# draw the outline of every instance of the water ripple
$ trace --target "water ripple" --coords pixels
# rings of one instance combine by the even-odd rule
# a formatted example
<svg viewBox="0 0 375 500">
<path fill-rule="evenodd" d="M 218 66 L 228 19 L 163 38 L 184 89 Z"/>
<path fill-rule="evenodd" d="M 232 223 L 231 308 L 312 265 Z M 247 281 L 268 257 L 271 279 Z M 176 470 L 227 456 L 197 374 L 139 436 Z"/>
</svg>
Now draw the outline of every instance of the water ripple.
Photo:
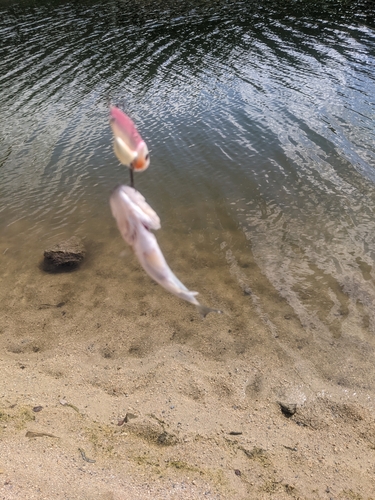
<svg viewBox="0 0 375 500">
<path fill-rule="evenodd" d="M 109 190 L 120 181 L 126 182 L 129 173 L 113 157 L 108 119 L 108 100 L 122 107 L 136 122 L 151 151 L 151 166 L 147 175 L 137 175 L 136 183 L 162 215 L 165 226 L 173 234 L 174 220 L 190 231 L 185 213 L 204 224 L 223 227 L 221 216 L 207 215 L 201 207 L 212 205 L 219 215 L 226 205 L 233 225 L 242 228 L 235 247 L 249 253 L 250 245 L 260 268 L 280 294 L 288 300 L 304 322 L 307 317 L 318 319 L 316 324 L 335 325 L 337 311 L 344 311 L 343 329 L 368 316 L 369 328 L 375 329 L 371 303 L 375 299 L 373 263 L 374 259 L 375 163 L 375 64 L 373 14 L 365 10 L 333 12 L 334 6 L 294 5 L 293 10 L 272 1 L 257 2 L 155 2 L 151 4 L 130 1 L 101 4 L 97 1 L 44 3 L 0 4 L 3 22 L 0 31 L 0 112 L 1 116 L 0 151 L 1 195 L 0 224 L 10 232 L 21 226 L 23 242 L 82 230 L 94 219 L 99 227 L 107 227 L 110 216 L 107 204 Z M 319 290 L 331 306 L 328 311 L 314 290 Z"/>
</svg>

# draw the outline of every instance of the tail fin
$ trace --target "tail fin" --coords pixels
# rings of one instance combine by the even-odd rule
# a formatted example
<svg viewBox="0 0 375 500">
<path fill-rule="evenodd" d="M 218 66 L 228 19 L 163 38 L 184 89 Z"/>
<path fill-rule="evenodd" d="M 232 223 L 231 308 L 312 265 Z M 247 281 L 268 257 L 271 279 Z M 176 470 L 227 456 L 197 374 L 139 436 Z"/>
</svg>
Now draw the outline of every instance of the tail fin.
<svg viewBox="0 0 375 500">
<path fill-rule="evenodd" d="M 205 306 L 201 304 L 200 304 L 196 306 L 202 318 L 205 318 L 209 313 L 214 312 L 219 314 L 223 314 L 223 311 Z"/>
</svg>

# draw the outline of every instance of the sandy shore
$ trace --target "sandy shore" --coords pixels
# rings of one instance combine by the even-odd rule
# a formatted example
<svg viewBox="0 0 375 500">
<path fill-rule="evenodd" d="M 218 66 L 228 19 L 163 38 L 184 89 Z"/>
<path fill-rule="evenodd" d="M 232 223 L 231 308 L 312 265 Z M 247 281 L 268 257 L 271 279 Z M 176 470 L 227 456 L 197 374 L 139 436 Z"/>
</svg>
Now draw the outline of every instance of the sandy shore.
<svg viewBox="0 0 375 500">
<path fill-rule="evenodd" d="M 112 227 L 110 243 L 87 241 L 88 259 L 79 270 L 67 274 L 49 275 L 29 263 L 40 258 L 40 248 L 30 249 L 29 260 L 20 262 L 18 252 L 5 252 L 1 278 L 0 377 L 0 499 L 60 499 L 120 500 L 125 499 L 366 499 L 375 498 L 375 420 L 371 410 L 373 388 L 366 385 L 366 364 L 362 376 L 351 377 L 342 357 L 343 349 L 350 349 L 351 338 L 325 336 L 311 325 L 302 324 L 286 301 L 278 295 L 254 263 L 250 252 L 244 257 L 230 250 L 231 234 L 225 234 L 218 253 L 209 251 L 207 242 L 178 234 L 179 246 L 163 241 L 165 254 L 173 257 L 172 267 L 185 284 L 200 291 L 202 303 L 223 309 L 225 315 L 211 315 L 202 321 L 194 307 L 175 298 L 150 281 Z M 358 343 L 352 350 L 353 358 L 364 356 L 366 346 Z"/>
</svg>

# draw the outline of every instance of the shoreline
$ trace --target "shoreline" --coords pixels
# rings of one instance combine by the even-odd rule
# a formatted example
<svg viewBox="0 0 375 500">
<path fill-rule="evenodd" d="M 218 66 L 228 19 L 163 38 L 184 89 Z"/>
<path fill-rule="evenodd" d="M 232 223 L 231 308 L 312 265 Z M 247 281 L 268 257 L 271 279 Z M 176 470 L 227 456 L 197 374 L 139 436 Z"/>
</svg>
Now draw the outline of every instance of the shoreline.
<svg viewBox="0 0 375 500">
<path fill-rule="evenodd" d="M 350 390 L 323 376 L 326 363 L 340 355 L 340 340 L 345 346 L 345 339 L 324 339 L 322 333 L 304 328 L 289 306 L 250 262 L 242 266 L 239 257 L 229 273 L 225 252 L 211 257 L 211 265 L 207 267 L 208 252 L 192 263 L 203 303 L 224 309 L 225 315 L 210 315 L 203 321 L 191 305 L 171 296 L 147 277 L 130 254 L 125 253 L 126 266 L 121 267 L 116 259 L 123 246 L 119 238 L 104 247 L 101 262 L 90 261 L 75 273 L 48 275 L 37 269 L 25 271 L 3 288 L 2 307 L 3 324 L 0 336 L 1 363 L 0 436 L 2 451 L 0 461 L 0 493 L 4 499 L 56 498 L 112 500 L 154 498 L 265 499 L 372 498 L 375 456 L 375 423 L 366 400 L 367 388 Z M 245 270 L 251 268 L 250 293 L 245 291 L 238 279 L 238 269 Z M 184 252 L 175 256 L 174 268 L 181 279 L 186 262 Z M 322 373 L 312 363 L 314 351 L 322 360 Z M 280 403 L 296 408 L 295 414 L 286 414 Z M 56 436 L 26 437 L 27 432 L 45 433 Z M 135 417 L 122 421 L 130 414 Z"/>
</svg>

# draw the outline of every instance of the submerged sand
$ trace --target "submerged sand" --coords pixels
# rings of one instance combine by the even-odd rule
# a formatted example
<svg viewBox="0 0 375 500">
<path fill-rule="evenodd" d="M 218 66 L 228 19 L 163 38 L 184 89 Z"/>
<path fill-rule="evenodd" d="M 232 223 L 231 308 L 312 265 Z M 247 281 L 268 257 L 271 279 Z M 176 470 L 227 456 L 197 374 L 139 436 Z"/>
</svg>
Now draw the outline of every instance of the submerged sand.
<svg viewBox="0 0 375 500">
<path fill-rule="evenodd" d="M 373 396 L 371 365 L 366 342 L 349 335 L 328 335 L 312 324 L 304 324 L 288 303 L 273 287 L 257 266 L 250 251 L 243 255 L 233 248 L 231 232 L 220 233 L 220 240 L 213 247 L 199 235 L 178 234 L 174 241 L 162 240 L 162 247 L 176 275 L 190 287 L 199 290 L 202 302 L 226 311 L 223 315 L 211 314 L 203 321 L 192 306 L 167 293 L 146 276 L 130 251 L 125 248 L 113 225 L 109 231 L 112 237 L 98 241 L 86 239 L 88 258 L 78 271 L 64 274 L 46 274 L 38 266 L 44 247 L 29 249 L 26 257 L 2 247 L 0 354 L 0 499 L 52 499 L 107 500 L 138 499 L 375 499 L 375 419 L 372 412 Z"/>
</svg>

